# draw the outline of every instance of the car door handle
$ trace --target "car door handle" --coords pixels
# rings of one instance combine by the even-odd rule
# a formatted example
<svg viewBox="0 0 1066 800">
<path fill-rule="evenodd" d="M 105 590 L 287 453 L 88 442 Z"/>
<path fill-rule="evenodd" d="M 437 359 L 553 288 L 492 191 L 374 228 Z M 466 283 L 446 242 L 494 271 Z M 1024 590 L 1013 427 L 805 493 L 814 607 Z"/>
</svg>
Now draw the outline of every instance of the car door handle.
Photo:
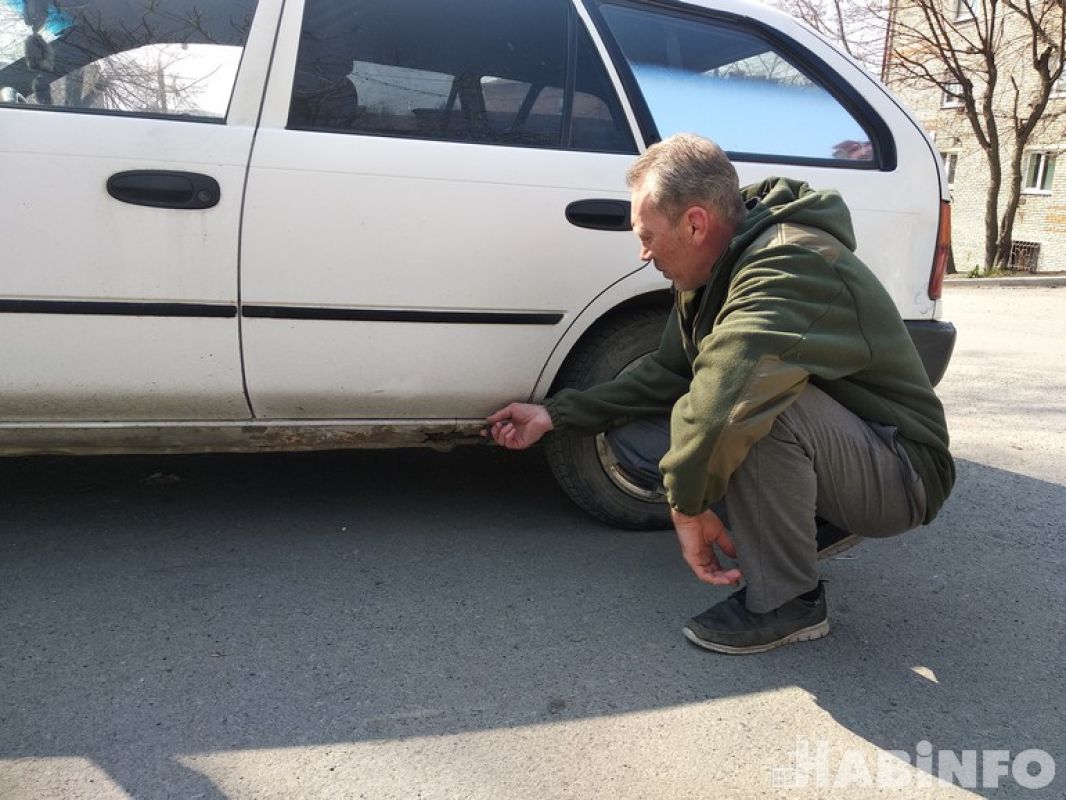
<svg viewBox="0 0 1066 800">
<path fill-rule="evenodd" d="M 179 209 L 204 209 L 214 207 L 220 200 L 220 186 L 216 180 L 204 174 L 175 171 L 157 171 L 138 170 L 116 173 L 107 180 L 107 191 L 114 198 L 122 202 L 144 206 Z"/>
<path fill-rule="evenodd" d="M 585 199 L 570 203 L 565 210 L 566 219 L 572 224 L 578 227 L 602 230 L 619 231 L 626 231 L 631 229 L 630 216 L 630 202 L 610 199 Z"/>
</svg>

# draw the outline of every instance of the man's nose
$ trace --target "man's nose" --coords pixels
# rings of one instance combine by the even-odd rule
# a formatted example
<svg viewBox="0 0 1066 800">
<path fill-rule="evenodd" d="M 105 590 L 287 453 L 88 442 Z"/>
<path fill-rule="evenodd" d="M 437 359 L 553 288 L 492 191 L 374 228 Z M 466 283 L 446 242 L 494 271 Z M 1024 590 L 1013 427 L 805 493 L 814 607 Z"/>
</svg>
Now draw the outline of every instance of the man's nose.
<svg viewBox="0 0 1066 800">
<path fill-rule="evenodd" d="M 641 244 L 640 249 L 639 259 L 642 261 L 648 261 L 652 259 L 652 254 L 649 248 L 643 244 Z"/>
</svg>

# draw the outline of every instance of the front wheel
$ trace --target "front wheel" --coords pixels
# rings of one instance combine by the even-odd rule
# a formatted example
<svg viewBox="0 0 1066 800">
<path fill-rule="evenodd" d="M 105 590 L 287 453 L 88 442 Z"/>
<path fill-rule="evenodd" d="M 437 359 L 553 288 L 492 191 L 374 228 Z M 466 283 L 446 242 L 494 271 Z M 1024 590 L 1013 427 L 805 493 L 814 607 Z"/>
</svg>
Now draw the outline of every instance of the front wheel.
<svg viewBox="0 0 1066 800">
<path fill-rule="evenodd" d="M 642 486 L 620 470 L 603 434 L 593 436 L 567 431 L 555 431 L 545 441 L 545 449 L 550 469 L 564 491 L 578 506 L 598 519 L 616 527 L 634 530 L 658 530 L 670 527 L 669 511 L 662 494 L 653 488 Z M 565 388 L 583 389 L 607 381 L 628 370 L 657 349 L 665 322 L 665 314 L 659 309 L 644 308 L 607 320 L 591 331 L 568 360 L 552 388 L 556 391 Z"/>
</svg>

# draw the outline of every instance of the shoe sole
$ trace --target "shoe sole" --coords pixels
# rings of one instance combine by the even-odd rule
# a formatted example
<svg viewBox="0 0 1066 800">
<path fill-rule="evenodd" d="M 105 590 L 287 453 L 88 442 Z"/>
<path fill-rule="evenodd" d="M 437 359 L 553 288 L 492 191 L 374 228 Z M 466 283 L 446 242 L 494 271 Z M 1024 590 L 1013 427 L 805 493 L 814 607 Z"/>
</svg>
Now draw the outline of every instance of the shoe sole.
<svg viewBox="0 0 1066 800">
<path fill-rule="evenodd" d="M 817 552 L 818 561 L 833 557 L 850 549 L 862 541 L 863 537 L 856 534 L 852 534 L 843 538 L 829 546 Z"/>
<path fill-rule="evenodd" d="M 794 643 L 817 640 L 828 635 L 830 629 L 828 618 L 820 622 L 789 634 L 778 640 L 764 644 L 739 647 L 702 640 L 686 626 L 682 632 L 689 641 L 702 648 L 716 652 L 733 655 L 754 654 L 766 652 L 782 646 Z"/>
</svg>

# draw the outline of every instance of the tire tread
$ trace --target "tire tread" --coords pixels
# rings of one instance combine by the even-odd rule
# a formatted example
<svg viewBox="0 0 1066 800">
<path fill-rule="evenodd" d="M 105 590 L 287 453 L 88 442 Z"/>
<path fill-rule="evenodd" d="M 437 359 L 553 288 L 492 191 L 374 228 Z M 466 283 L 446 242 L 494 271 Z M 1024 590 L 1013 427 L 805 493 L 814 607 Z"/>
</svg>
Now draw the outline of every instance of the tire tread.
<svg viewBox="0 0 1066 800">
<path fill-rule="evenodd" d="M 592 516 L 612 526 L 633 530 L 657 530 L 669 527 L 669 517 L 666 505 L 646 502 L 630 496 L 618 489 L 602 469 L 595 451 L 595 437 L 560 430 L 545 439 L 545 452 L 554 477 L 573 502 Z M 563 367 L 552 387 L 552 393 L 564 388 L 582 389 L 609 379 L 640 353 L 626 355 L 624 350 L 655 350 L 662 332 L 665 317 L 661 309 L 644 307 L 606 319 L 587 334 Z"/>
</svg>

